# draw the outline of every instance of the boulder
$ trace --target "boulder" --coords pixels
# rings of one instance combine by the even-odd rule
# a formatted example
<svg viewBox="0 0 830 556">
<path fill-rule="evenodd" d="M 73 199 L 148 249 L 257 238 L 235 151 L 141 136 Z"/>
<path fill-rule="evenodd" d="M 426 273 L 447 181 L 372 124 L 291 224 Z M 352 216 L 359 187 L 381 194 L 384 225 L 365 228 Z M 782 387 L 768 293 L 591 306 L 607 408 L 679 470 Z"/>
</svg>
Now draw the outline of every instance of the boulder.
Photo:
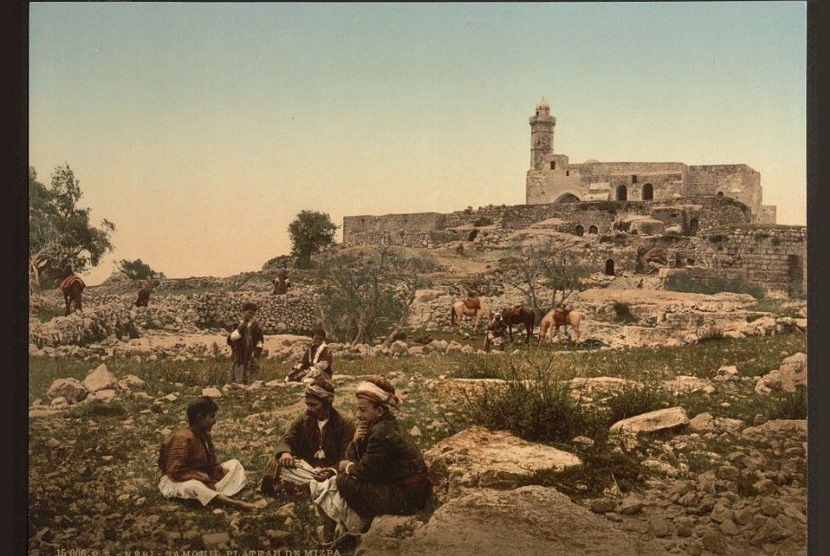
<svg viewBox="0 0 830 556">
<path fill-rule="evenodd" d="M 91 393 L 101 390 L 111 389 L 115 390 L 120 388 L 116 377 L 110 372 L 105 364 L 102 364 L 97 367 L 88 373 L 83 382 L 84 387 Z"/>
<path fill-rule="evenodd" d="M 394 341 L 389 348 L 392 355 L 402 355 L 407 353 L 408 349 L 406 342 L 399 340 Z"/>
<path fill-rule="evenodd" d="M 74 378 L 62 378 L 54 380 L 47 391 L 47 396 L 51 401 L 62 396 L 68 404 L 77 403 L 86 399 L 89 393 L 81 382 Z"/>
<path fill-rule="evenodd" d="M 658 548 L 649 547 L 646 540 L 640 540 L 633 534 L 619 528 L 607 519 L 571 502 L 569 498 L 552 488 L 531 485 L 508 491 L 488 489 L 476 490 L 449 501 L 436 510 L 427 524 L 416 529 L 410 537 L 397 542 L 392 552 L 401 556 L 439 554 L 443 556 L 498 555 L 525 552 L 535 554 L 581 554 L 648 555 L 664 553 Z M 367 535 L 355 554 L 366 556 L 389 555 L 391 546 Z"/>
<path fill-rule="evenodd" d="M 202 389 L 201 394 L 203 396 L 211 398 L 218 398 L 223 396 L 220 390 L 214 387 L 208 387 Z"/>
<path fill-rule="evenodd" d="M 125 375 L 122 379 L 118 381 L 119 387 L 124 390 L 129 390 L 133 388 L 144 388 L 146 383 L 140 378 L 134 375 Z"/>
<path fill-rule="evenodd" d="M 754 441 L 766 441 L 774 439 L 786 439 L 794 441 L 806 440 L 807 434 L 807 420 L 786 420 L 778 419 L 765 422 L 758 426 L 748 427 L 742 431 L 741 438 Z"/>
<path fill-rule="evenodd" d="M 800 387 L 806 388 L 807 384 L 807 358 L 806 354 L 800 352 L 784 359 L 778 369 L 772 371 L 758 380 L 756 384 L 756 393 L 767 393 L 771 391 L 778 391 L 793 392 Z"/>
<path fill-rule="evenodd" d="M 583 464 L 577 456 L 548 446 L 530 443 L 504 431 L 491 431 L 475 425 L 437 443 L 423 455 L 428 463 L 436 494 L 440 498 L 447 494 L 451 495 L 466 487 L 514 488 L 522 481 L 529 481 L 540 471 L 560 472 Z"/>
<path fill-rule="evenodd" d="M 681 407 L 670 408 L 653 411 L 616 422 L 610 428 L 610 433 L 646 433 L 675 428 L 689 424 L 689 419 L 685 410 Z"/>
</svg>

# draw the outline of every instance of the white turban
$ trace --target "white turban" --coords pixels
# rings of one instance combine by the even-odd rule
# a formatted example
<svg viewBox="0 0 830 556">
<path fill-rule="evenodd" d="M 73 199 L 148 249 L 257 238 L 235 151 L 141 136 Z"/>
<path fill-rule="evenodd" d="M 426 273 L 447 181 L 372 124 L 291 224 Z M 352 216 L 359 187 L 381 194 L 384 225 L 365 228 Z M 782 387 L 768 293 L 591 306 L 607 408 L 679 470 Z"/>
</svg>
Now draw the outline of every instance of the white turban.
<svg viewBox="0 0 830 556">
<path fill-rule="evenodd" d="M 363 397 L 372 401 L 374 401 L 386 406 L 396 406 L 399 401 L 398 397 L 392 392 L 386 391 L 375 384 L 364 380 L 363 382 L 359 383 L 356 390 L 356 395 L 358 398 Z"/>
</svg>

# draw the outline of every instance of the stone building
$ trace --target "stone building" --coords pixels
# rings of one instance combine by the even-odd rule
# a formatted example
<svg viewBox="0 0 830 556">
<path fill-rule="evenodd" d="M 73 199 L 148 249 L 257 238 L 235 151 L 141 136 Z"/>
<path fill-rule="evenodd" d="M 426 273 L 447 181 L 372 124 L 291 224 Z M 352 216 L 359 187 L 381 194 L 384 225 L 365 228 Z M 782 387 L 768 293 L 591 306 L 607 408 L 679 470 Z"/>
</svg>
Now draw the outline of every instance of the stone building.
<svg viewBox="0 0 830 556">
<path fill-rule="evenodd" d="M 602 162 L 590 160 L 580 164 L 571 164 L 568 155 L 554 153 L 554 129 L 557 119 L 551 115 L 549 103 L 543 99 L 537 105 L 535 115 L 530 117 L 531 137 L 531 158 L 526 183 L 526 204 L 570 203 L 582 201 L 681 201 L 684 197 L 705 196 L 725 196 L 739 201 L 748 207 L 751 223 L 774 224 L 776 216 L 775 206 L 762 204 L 762 191 L 759 173 L 745 164 L 711 165 L 689 165 L 679 162 Z"/>
<path fill-rule="evenodd" d="M 574 236 L 575 241 L 561 241 L 557 247 L 570 262 L 586 266 L 592 271 L 608 273 L 654 273 L 663 268 L 683 268 L 699 276 L 739 277 L 776 290 L 798 295 L 806 291 L 806 226 L 775 226 L 776 207 L 763 204 L 759 173 L 745 164 L 695 166 L 677 162 L 600 162 L 593 160 L 571 165 L 566 155 L 554 153 L 554 128 L 556 121 L 543 98 L 531 119 L 531 155 L 526 184 L 526 205 L 478 207 L 446 213 L 429 213 L 347 216 L 343 223 L 343 240 L 346 245 L 391 245 L 430 248 L 466 241 L 478 249 L 496 245 L 510 233 L 532 227 L 542 227 Z"/>
</svg>

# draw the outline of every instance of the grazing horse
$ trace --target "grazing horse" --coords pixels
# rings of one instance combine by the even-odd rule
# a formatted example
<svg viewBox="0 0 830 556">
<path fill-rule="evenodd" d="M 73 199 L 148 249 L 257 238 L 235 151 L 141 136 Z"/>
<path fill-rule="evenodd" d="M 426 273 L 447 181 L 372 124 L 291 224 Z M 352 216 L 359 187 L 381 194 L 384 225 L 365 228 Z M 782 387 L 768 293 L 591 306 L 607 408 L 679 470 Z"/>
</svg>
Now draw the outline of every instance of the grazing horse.
<svg viewBox="0 0 830 556">
<path fill-rule="evenodd" d="M 539 338 L 540 342 L 546 339 L 551 329 L 555 329 L 552 340 L 558 337 L 560 326 L 564 326 L 566 330 L 569 324 L 574 332 L 576 342 L 580 342 L 580 337 L 579 324 L 582 318 L 582 313 L 576 310 L 568 310 L 559 308 L 555 308 L 548 312 L 541 320 Z"/>
<path fill-rule="evenodd" d="M 81 278 L 76 275 L 72 274 L 62 281 L 60 285 L 60 288 L 64 296 L 66 307 L 66 316 L 70 315 L 70 306 L 73 301 L 75 310 L 82 311 L 82 292 L 85 288 L 85 284 Z"/>
<path fill-rule="evenodd" d="M 455 333 L 459 332 L 460 324 L 462 317 L 466 316 L 474 319 L 473 332 L 475 335 L 480 319 L 483 315 L 487 320 L 488 325 L 492 317 L 493 313 L 484 302 L 478 299 L 478 308 L 472 308 L 468 307 L 464 300 L 460 300 L 454 303 L 451 308 L 451 325 Z"/>
<path fill-rule="evenodd" d="M 525 344 L 528 344 L 533 333 L 535 322 L 535 312 L 530 308 L 526 308 L 520 305 L 506 308 L 501 311 L 502 318 L 507 326 L 510 337 L 511 343 L 513 343 L 512 325 L 516 325 L 523 324 L 526 330 L 526 337 Z"/>
</svg>

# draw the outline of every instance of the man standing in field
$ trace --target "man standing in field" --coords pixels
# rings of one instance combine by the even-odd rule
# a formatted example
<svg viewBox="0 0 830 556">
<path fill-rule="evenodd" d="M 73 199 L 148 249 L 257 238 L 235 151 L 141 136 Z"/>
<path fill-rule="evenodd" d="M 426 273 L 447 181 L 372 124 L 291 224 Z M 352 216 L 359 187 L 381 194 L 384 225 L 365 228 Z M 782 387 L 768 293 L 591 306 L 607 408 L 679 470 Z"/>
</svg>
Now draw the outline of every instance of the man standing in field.
<svg viewBox="0 0 830 556">
<path fill-rule="evenodd" d="M 233 363 L 229 373 L 228 383 L 237 383 L 248 384 L 254 380 L 258 370 L 258 359 L 262 354 L 264 343 L 264 337 L 261 327 L 253 318 L 258 307 L 253 303 L 247 301 L 242 308 L 242 319 L 240 323 L 227 338 L 227 343 L 231 346 Z"/>
</svg>

